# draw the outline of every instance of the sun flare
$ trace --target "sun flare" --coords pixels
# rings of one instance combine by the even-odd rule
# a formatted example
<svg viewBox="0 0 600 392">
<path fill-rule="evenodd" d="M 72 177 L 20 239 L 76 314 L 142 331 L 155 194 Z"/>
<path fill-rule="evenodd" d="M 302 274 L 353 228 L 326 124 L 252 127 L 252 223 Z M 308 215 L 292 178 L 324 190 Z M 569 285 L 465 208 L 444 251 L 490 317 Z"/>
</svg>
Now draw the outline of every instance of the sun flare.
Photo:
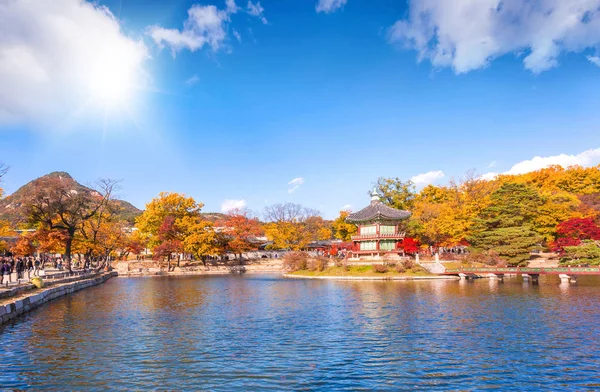
<svg viewBox="0 0 600 392">
<path fill-rule="evenodd" d="M 116 47 L 110 47 L 97 57 L 94 67 L 91 70 L 89 80 L 89 95 L 94 103 L 103 107 L 118 107 L 129 104 L 134 97 L 135 90 L 139 89 L 142 83 L 141 64 L 142 59 L 139 55 L 139 52 L 130 50 L 127 45 Z"/>
</svg>

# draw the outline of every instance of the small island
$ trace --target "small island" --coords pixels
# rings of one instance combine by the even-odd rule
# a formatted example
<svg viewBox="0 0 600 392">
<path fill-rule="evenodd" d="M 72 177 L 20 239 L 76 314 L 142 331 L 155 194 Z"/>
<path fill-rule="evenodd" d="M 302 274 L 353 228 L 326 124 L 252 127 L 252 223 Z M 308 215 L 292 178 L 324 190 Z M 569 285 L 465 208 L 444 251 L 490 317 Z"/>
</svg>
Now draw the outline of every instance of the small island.
<svg viewBox="0 0 600 392">
<path fill-rule="evenodd" d="M 430 265 L 426 263 L 422 264 L 405 254 L 403 243 L 405 238 L 405 233 L 400 230 L 403 221 L 410 217 L 410 211 L 396 209 L 383 204 L 377 191 L 373 190 L 370 204 L 359 211 L 348 215 L 346 222 L 357 226 L 357 234 L 351 236 L 352 248 L 343 259 L 330 259 L 320 256 L 314 256 L 304 252 L 293 252 L 286 255 L 283 262 L 283 267 L 286 272 L 285 276 L 291 278 L 339 279 L 356 280 L 396 280 L 431 279 L 456 279 L 456 277 L 442 276 L 436 274 L 442 266 L 437 263 Z"/>
</svg>

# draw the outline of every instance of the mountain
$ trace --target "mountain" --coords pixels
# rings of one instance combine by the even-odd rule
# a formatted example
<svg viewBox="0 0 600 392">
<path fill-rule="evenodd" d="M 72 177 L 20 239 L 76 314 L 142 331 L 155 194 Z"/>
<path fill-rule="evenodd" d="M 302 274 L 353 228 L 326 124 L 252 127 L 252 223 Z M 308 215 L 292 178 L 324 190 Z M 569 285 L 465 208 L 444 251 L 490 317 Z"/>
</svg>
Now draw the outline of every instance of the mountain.
<svg viewBox="0 0 600 392">
<path fill-rule="evenodd" d="M 92 189 L 80 184 L 76 181 L 66 172 L 54 172 L 34 180 L 26 184 L 10 195 L 5 198 L 0 200 L 0 220 L 5 220 L 16 226 L 20 224 L 26 223 L 27 219 L 25 213 L 23 204 L 26 197 L 38 183 L 43 182 L 43 179 L 57 177 L 64 181 L 67 181 L 68 186 L 73 190 L 78 191 L 93 191 Z M 121 200 L 116 200 L 117 205 L 120 207 L 118 214 L 122 219 L 133 225 L 136 217 L 143 212 L 127 201 Z"/>
</svg>

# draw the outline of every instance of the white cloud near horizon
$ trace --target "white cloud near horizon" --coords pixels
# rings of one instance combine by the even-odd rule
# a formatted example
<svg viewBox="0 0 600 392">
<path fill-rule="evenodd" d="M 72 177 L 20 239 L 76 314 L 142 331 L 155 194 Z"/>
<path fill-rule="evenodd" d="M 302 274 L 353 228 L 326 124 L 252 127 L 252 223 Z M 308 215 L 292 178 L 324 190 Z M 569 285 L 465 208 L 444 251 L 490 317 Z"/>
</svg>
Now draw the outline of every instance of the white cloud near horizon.
<svg viewBox="0 0 600 392">
<path fill-rule="evenodd" d="M 422 186 L 431 184 L 443 178 L 445 175 L 443 171 L 428 171 L 430 172 L 420 174 L 412 177 L 411 180 L 416 186 Z"/>
<path fill-rule="evenodd" d="M 523 58 L 524 67 L 536 74 L 557 66 L 559 56 L 563 53 L 572 52 L 576 53 L 589 49 L 597 48 L 600 44 L 600 0 L 567 1 L 563 0 L 535 0 L 529 1 L 513 0 L 410 0 L 408 19 L 398 20 L 389 30 L 389 41 L 395 43 L 401 43 L 418 52 L 418 61 L 428 60 L 436 67 L 452 67 L 458 74 L 485 67 L 496 58 L 511 53 Z"/>
<path fill-rule="evenodd" d="M 316 6 L 316 9 L 317 13 L 323 12 L 324 13 L 331 13 L 343 7 L 347 2 L 347 0 L 319 0 Z"/>
<path fill-rule="evenodd" d="M 351 204 L 347 204 L 345 205 L 340 209 L 343 211 L 350 211 L 352 207 L 352 205 Z"/>
<path fill-rule="evenodd" d="M 46 124 L 62 121 L 81 111 L 83 105 L 91 105 L 99 88 L 116 87 L 125 83 L 132 84 L 132 88 L 142 87 L 148 80 L 143 68 L 143 63 L 149 57 L 147 49 L 142 41 L 127 37 L 121 30 L 119 22 L 107 7 L 80 0 L 31 0 L 27 1 L 1 1 L 0 7 L 0 123 L 40 122 Z"/>
<path fill-rule="evenodd" d="M 304 178 L 300 177 L 297 177 L 288 182 L 288 185 L 292 185 L 292 187 L 288 189 L 288 193 L 291 194 L 295 192 L 299 187 L 301 185 L 305 183 L 305 182 Z"/>
<path fill-rule="evenodd" d="M 513 175 L 522 174 L 542 169 L 554 165 L 558 165 L 566 168 L 570 166 L 582 166 L 586 167 L 593 166 L 600 164 L 600 148 L 591 149 L 575 155 L 559 154 L 559 155 L 544 157 L 537 156 L 529 160 L 522 161 L 512 166 L 509 170 L 502 173 L 491 172 L 483 175 L 480 178 L 489 180 L 495 178 L 498 174 Z"/>
<path fill-rule="evenodd" d="M 192 5 L 188 11 L 188 17 L 183 24 L 183 29 L 167 28 L 157 25 L 150 26 L 147 30 L 148 34 L 160 48 L 169 47 L 173 55 L 182 50 L 187 49 L 194 52 L 208 46 L 215 52 L 223 48 L 228 38 L 229 30 L 228 24 L 231 20 L 231 15 L 238 13 L 242 9 L 235 4 L 235 0 L 226 0 L 226 5 L 225 9 L 220 9 L 213 5 L 202 5 L 196 4 Z M 267 21 L 264 15 L 264 9 L 259 2 L 255 3 L 249 1 L 247 7 L 247 13 L 258 18 L 266 25 Z M 239 40 L 238 35 L 234 31 L 234 36 Z"/>
<path fill-rule="evenodd" d="M 225 213 L 229 212 L 233 210 L 241 210 L 243 209 L 247 206 L 247 202 L 243 199 L 238 200 L 232 199 L 227 199 L 222 202 L 221 207 L 221 212 Z"/>
</svg>

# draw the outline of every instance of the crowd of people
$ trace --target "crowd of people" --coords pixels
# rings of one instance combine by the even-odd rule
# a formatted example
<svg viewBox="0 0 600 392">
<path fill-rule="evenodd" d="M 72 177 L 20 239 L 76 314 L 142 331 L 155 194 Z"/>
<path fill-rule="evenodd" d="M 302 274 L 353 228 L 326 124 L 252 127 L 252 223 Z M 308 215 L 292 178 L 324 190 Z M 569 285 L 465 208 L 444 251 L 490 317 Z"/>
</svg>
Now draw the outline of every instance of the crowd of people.
<svg viewBox="0 0 600 392">
<path fill-rule="evenodd" d="M 24 279 L 26 270 L 30 275 L 36 276 L 39 274 L 40 266 L 40 260 L 33 257 L 0 257 L 0 285 L 12 281 L 12 274 L 16 272 L 16 279 Z"/>
</svg>

